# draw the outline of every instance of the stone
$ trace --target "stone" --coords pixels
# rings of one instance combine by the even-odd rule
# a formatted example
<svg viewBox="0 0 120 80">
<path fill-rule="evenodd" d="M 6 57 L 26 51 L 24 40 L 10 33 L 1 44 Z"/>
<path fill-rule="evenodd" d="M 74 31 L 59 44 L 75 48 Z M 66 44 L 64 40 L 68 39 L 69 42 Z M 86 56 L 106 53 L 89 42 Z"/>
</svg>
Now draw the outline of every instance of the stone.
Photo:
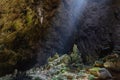
<svg viewBox="0 0 120 80">
<path fill-rule="evenodd" d="M 97 67 L 98 68 L 93 68 L 89 70 L 91 74 L 92 74 L 97 77 L 101 79 L 105 79 L 112 78 L 112 76 L 110 72 L 106 69 L 105 68 L 101 68 Z"/>
<path fill-rule="evenodd" d="M 104 79 L 112 78 L 112 76 L 110 72 L 106 69 L 105 68 L 101 68 L 99 71 L 98 76 L 99 78 Z"/>
<path fill-rule="evenodd" d="M 115 71 L 120 71 L 120 61 L 116 62 L 111 62 L 109 61 L 104 63 L 104 67 Z"/>
<path fill-rule="evenodd" d="M 103 61 L 95 61 L 94 66 L 97 67 L 103 67 Z"/>
</svg>

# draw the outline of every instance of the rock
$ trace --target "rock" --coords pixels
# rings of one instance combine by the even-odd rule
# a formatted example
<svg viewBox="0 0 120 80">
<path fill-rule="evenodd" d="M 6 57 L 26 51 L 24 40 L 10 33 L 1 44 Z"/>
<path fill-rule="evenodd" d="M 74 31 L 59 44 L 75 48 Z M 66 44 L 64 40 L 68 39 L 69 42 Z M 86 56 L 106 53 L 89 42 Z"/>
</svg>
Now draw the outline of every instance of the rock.
<svg viewBox="0 0 120 80">
<path fill-rule="evenodd" d="M 97 67 L 98 68 L 93 68 L 89 70 L 90 72 L 90 73 L 99 78 L 102 79 L 112 78 L 112 76 L 110 72 L 106 69 L 105 68 L 101 68 Z"/>
<path fill-rule="evenodd" d="M 64 73 L 63 75 L 67 77 L 68 80 L 71 80 L 76 78 L 78 76 L 76 74 L 68 72 Z"/>
<path fill-rule="evenodd" d="M 112 76 L 110 72 L 106 69 L 104 68 L 102 68 L 100 69 L 98 74 L 99 78 L 103 79 L 112 78 Z"/>
<path fill-rule="evenodd" d="M 54 58 L 49 58 L 48 63 L 50 66 L 55 66 L 62 63 L 67 64 L 70 62 L 70 58 L 69 55 L 65 54 L 66 55 L 62 55 L 61 57 L 56 58 L 52 57 Z M 56 56 L 55 55 L 55 57 L 56 57 Z"/>
<path fill-rule="evenodd" d="M 118 54 L 112 54 L 110 55 L 109 55 L 103 58 L 103 61 L 109 61 L 114 60 L 118 60 L 119 56 Z"/>
<path fill-rule="evenodd" d="M 120 71 L 120 58 L 118 54 L 113 54 L 109 55 L 102 59 L 106 62 L 104 62 L 104 67 L 112 70 L 119 71 Z"/>
<path fill-rule="evenodd" d="M 97 67 L 103 67 L 103 61 L 95 61 L 94 66 Z"/>
<path fill-rule="evenodd" d="M 120 71 L 120 61 L 116 62 L 111 62 L 109 61 L 104 63 L 104 67 L 105 67 L 112 70 L 116 71 Z"/>
<path fill-rule="evenodd" d="M 33 65 L 32 59 L 35 58 L 36 54 L 36 44 L 38 40 L 39 42 L 38 38 L 40 31 L 40 29 L 41 28 L 37 27 L 39 23 L 38 24 L 38 19 L 36 14 L 36 10 L 32 8 L 36 6 L 32 4 L 37 3 L 32 0 L 21 0 L 19 1 L 15 0 L 9 1 L 11 0 L 4 0 L 0 2 L 0 76 L 5 74 L 8 73 L 13 72 L 15 68 L 24 69 L 29 68 L 28 65 L 31 66 L 31 64 Z M 32 47 L 35 46 L 35 47 L 33 50 Z M 5 64 L 6 65 L 1 65 L 1 64 Z M 23 67 L 23 65 L 24 65 L 26 66 Z M 21 66 L 22 65 L 22 68 Z M 24 68 L 25 67 L 27 68 Z"/>
</svg>

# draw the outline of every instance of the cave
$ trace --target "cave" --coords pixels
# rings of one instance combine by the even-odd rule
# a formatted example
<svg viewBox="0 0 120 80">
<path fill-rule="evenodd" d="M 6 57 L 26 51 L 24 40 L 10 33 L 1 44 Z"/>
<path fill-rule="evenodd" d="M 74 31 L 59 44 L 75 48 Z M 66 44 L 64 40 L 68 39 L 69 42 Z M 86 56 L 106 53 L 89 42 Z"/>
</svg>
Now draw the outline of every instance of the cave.
<svg viewBox="0 0 120 80">
<path fill-rule="evenodd" d="M 107 76 L 101 77 L 102 73 L 97 74 L 97 79 L 95 74 L 90 73 L 95 79 L 75 79 L 77 80 L 107 80 L 108 76 L 112 80 L 119 80 L 120 70 L 120 56 L 119 58 L 120 52 L 120 0 L 1 0 L 0 3 L 0 76 L 0 80 L 57 80 L 74 80 L 72 79 L 57 79 L 59 78 L 54 79 L 45 75 L 39 73 L 40 76 L 35 77 L 36 75 L 32 76 L 31 75 L 27 75 L 30 70 L 41 68 L 38 71 L 42 72 L 41 67 L 45 68 L 47 64 L 47 69 L 51 67 L 49 60 L 56 58 L 61 58 L 65 57 L 71 59 L 67 59 L 62 63 L 68 64 L 67 67 L 69 67 L 71 71 L 78 66 L 75 65 L 80 64 L 85 66 L 86 71 L 91 72 L 88 68 L 89 64 L 90 68 L 95 67 L 95 70 L 99 68 L 99 69 L 104 71 L 108 70 L 106 73 Z M 74 61 L 72 54 L 76 56 Z M 53 59 L 53 64 L 57 64 L 54 61 Z M 4 75 L 8 75 L 9 79 Z M 66 63 L 67 60 L 71 62 Z M 16 73 L 13 77 L 13 75 L 16 71 Z M 108 65 L 109 62 L 109 67 Z M 37 70 L 36 73 L 37 74 Z"/>
</svg>

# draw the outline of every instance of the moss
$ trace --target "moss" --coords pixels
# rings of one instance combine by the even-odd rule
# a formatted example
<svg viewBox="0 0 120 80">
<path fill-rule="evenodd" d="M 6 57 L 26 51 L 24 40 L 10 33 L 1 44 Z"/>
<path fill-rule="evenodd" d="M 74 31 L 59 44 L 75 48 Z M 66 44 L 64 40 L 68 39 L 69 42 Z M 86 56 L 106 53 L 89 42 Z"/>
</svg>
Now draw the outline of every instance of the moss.
<svg viewBox="0 0 120 80">
<path fill-rule="evenodd" d="M 77 63 L 82 61 L 81 58 L 80 52 L 79 51 L 76 44 L 75 46 L 74 44 L 73 51 L 70 56 L 71 58 L 71 62 Z"/>
<path fill-rule="evenodd" d="M 32 5 L 36 2 L 33 0 L 2 0 L 0 3 L 0 45 L 5 45 L 0 47 L 0 63 L 5 63 L 6 65 L 8 64 L 12 66 L 14 66 L 16 65 L 18 61 L 26 60 L 32 58 L 36 55 L 31 49 L 32 46 L 35 46 L 35 42 L 36 44 L 39 39 L 38 38 L 40 31 L 39 27 L 35 27 L 39 24 L 38 20 L 39 21 L 36 15 L 35 9 L 32 7 L 36 5 Z M 1 68 L 3 66 L 1 65 L 0 65 Z M 6 68 L 7 70 L 7 67 Z"/>
<path fill-rule="evenodd" d="M 19 31 L 20 30 L 24 27 L 23 24 L 22 19 L 18 18 L 20 19 L 15 20 L 13 26 L 15 29 L 15 30 Z"/>
<path fill-rule="evenodd" d="M 35 15 L 35 14 L 28 6 L 27 10 L 28 10 L 26 17 L 27 24 L 29 27 L 32 23 L 33 25 L 33 18 Z"/>
</svg>

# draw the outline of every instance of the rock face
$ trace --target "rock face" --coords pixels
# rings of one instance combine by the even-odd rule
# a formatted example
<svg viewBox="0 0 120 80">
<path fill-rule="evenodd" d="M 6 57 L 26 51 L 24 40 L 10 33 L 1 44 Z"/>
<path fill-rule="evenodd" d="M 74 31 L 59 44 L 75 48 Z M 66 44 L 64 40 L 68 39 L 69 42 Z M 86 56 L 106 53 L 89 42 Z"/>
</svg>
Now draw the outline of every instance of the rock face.
<svg viewBox="0 0 120 80">
<path fill-rule="evenodd" d="M 31 58 L 32 59 L 36 56 L 35 52 L 36 46 L 35 46 L 40 34 L 39 27 L 38 19 L 34 8 L 35 6 L 35 4 L 34 0 L 19 0 L 21 1 L 15 0 L 4 0 L 0 1 L 0 75 L 4 75 L 6 72 L 10 72 L 13 71 L 14 68 L 20 68 L 22 65 L 23 69 L 28 65 L 23 65 L 31 62 Z"/>
<path fill-rule="evenodd" d="M 79 24 L 78 27 L 78 36 L 77 43 L 81 52 L 82 54 L 83 52 L 83 58 L 87 60 L 87 59 L 92 60 L 93 60 L 93 56 L 95 60 L 98 56 L 102 56 L 105 55 L 109 53 L 111 53 L 111 52 L 113 48 L 113 43 L 111 39 L 111 35 L 109 34 L 113 33 L 111 31 L 112 26 L 111 26 L 113 22 L 114 17 L 112 16 L 114 16 L 111 8 L 111 0 L 103 0 L 99 1 L 95 0 L 91 0 L 93 1 L 89 1 L 85 9 L 84 13 L 82 17 L 83 19 L 82 24 Z"/>
<path fill-rule="evenodd" d="M 38 56 L 38 60 L 40 64 L 42 60 L 42 63 L 45 59 L 42 59 L 41 56 L 46 56 L 47 59 L 48 56 L 52 55 L 57 52 L 62 54 L 66 53 L 71 50 L 72 47 L 75 42 L 77 44 L 79 49 L 82 54 L 82 58 L 84 59 L 84 62 L 90 61 L 91 62 L 95 60 L 95 59 L 99 57 L 103 57 L 105 55 L 110 54 L 113 50 L 117 49 L 116 51 L 118 51 L 119 47 L 119 26 L 118 24 L 115 28 L 116 22 L 116 20 L 115 15 L 118 19 L 119 17 L 119 12 L 117 12 L 117 17 L 114 12 L 117 7 L 114 7 L 115 3 L 115 1 L 109 0 L 100 0 L 102 1 L 94 0 L 89 0 L 91 1 L 85 0 L 69 0 L 71 1 L 63 0 L 59 1 L 55 0 L 49 0 L 51 1 L 45 0 L 43 2 L 44 5 L 42 6 L 44 14 L 43 23 L 42 25 L 46 27 L 43 32 L 44 33 L 45 33 L 40 42 L 41 44 L 40 52 Z M 117 23 L 119 23 L 118 20 Z"/>
<path fill-rule="evenodd" d="M 113 7 L 114 11 L 115 22 L 113 26 L 113 35 L 112 38 L 113 36 L 114 47 L 114 51 L 120 54 L 120 1 L 118 0 L 116 0 L 114 3 Z"/>
</svg>

